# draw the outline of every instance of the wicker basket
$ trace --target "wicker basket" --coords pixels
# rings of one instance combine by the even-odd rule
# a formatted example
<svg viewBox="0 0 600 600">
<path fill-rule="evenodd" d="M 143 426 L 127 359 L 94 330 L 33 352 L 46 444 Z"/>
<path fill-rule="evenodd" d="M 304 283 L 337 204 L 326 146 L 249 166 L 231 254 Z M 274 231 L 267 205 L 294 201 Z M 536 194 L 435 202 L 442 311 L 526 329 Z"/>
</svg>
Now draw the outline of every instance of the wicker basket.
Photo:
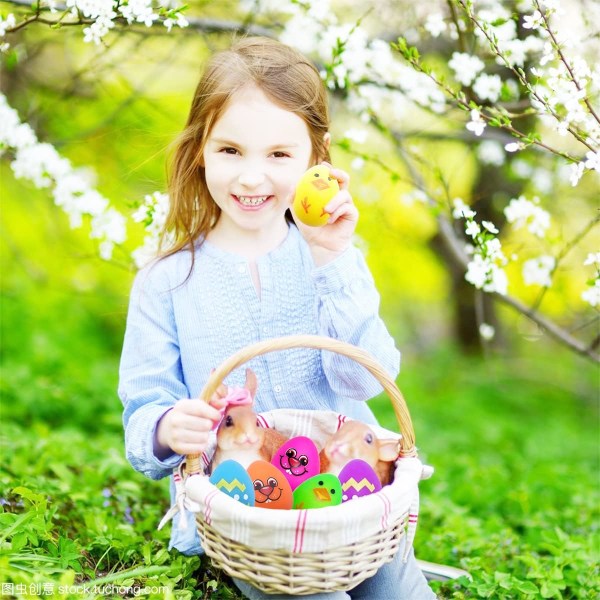
<svg viewBox="0 0 600 600">
<path fill-rule="evenodd" d="M 404 398 L 393 380 L 369 354 L 356 347 L 330 338 L 305 335 L 278 338 L 248 346 L 226 360 L 212 373 L 201 394 L 201 398 L 210 398 L 218 386 L 229 373 L 254 357 L 270 352 L 302 347 L 331 351 L 349 357 L 363 366 L 377 378 L 389 396 L 401 430 L 400 453 L 394 482 L 377 493 L 334 507 L 309 510 L 268 511 L 257 507 L 248 507 L 219 492 L 202 474 L 200 455 L 188 455 L 186 462 L 185 494 L 191 501 L 203 547 L 214 563 L 230 576 L 245 580 L 268 594 L 302 595 L 351 589 L 375 573 L 385 563 L 392 560 L 397 551 L 409 521 L 416 521 L 418 502 L 418 481 L 421 477 L 421 464 L 416 457 L 413 427 Z M 250 528 L 270 527 L 268 520 L 281 526 L 284 532 L 278 541 L 286 538 L 285 526 L 290 525 L 290 536 L 296 536 L 292 546 L 281 543 L 272 548 L 258 547 L 252 541 L 252 535 L 235 539 L 236 525 L 242 521 Z M 298 542 L 298 522 L 302 522 L 302 532 L 313 539 L 313 545 L 304 549 Z M 357 527 L 357 539 L 345 537 L 342 544 L 337 537 Z M 214 517 L 215 505 L 224 512 L 221 526 Z M 302 411 L 310 418 L 317 418 L 325 411 Z M 370 525 L 364 533 L 362 521 L 372 516 Z M 383 517 L 374 514 L 384 506 Z"/>
</svg>

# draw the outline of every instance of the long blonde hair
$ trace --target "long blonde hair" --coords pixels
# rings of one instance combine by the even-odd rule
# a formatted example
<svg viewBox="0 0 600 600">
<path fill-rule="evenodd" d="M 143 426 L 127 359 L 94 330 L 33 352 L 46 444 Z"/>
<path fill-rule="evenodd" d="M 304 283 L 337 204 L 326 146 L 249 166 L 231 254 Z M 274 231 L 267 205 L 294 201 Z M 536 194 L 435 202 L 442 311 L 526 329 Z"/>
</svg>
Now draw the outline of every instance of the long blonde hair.
<svg viewBox="0 0 600 600">
<path fill-rule="evenodd" d="M 228 50 L 215 54 L 208 63 L 196 89 L 186 125 L 176 142 L 168 182 L 170 206 L 160 245 L 162 256 L 167 256 L 187 247 L 193 249 L 195 243 L 204 238 L 216 222 L 221 211 L 212 199 L 207 188 L 202 158 L 206 142 L 212 128 L 223 113 L 230 99 L 236 91 L 249 84 L 257 85 L 275 104 L 299 115 L 307 124 L 312 145 L 314 165 L 321 160 L 330 160 L 325 135 L 329 128 L 329 117 L 327 93 L 316 68 L 300 52 L 275 40 L 262 37 L 248 37 L 238 41 Z"/>
</svg>

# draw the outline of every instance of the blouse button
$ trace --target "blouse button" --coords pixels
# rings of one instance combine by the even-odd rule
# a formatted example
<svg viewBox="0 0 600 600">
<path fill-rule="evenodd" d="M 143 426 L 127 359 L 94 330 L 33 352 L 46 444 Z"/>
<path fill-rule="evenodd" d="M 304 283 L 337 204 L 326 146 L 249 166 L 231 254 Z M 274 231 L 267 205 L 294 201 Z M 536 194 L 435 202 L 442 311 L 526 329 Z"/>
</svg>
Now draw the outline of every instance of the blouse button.
<svg viewBox="0 0 600 600">
<path fill-rule="evenodd" d="M 277 385 L 273 387 L 274 391 L 278 393 L 282 391 L 282 387 L 281 385 Z"/>
</svg>

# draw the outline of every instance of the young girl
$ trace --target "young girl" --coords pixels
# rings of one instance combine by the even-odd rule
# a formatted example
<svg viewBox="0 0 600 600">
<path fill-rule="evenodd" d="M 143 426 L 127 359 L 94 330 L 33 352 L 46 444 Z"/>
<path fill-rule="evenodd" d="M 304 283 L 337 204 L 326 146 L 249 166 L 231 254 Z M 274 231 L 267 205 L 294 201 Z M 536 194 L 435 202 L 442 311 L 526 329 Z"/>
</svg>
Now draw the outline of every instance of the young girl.
<svg viewBox="0 0 600 600">
<path fill-rule="evenodd" d="M 120 373 L 119 395 L 123 401 L 126 451 L 133 468 L 156 480 L 169 475 L 186 454 L 201 454 L 220 415 L 217 408 L 197 399 L 212 369 L 236 351 L 256 341 L 287 335 L 316 334 L 337 338 L 370 351 L 393 377 L 399 372 L 399 353 L 378 314 L 379 297 L 362 255 L 350 242 L 359 216 L 348 189 L 348 175 L 339 169 L 331 170 L 341 189 L 325 208 L 332 215 L 325 227 L 315 228 L 291 221 L 289 209 L 296 183 L 307 168 L 329 159 L 330 136 L 326 93 L 315 67 L 294 49 L 265 38 L 247 38 L 213 57 L 199 82 L 185 129 L 177 144 L 169 186 L 171 205 L 165 232 L 170 245 L 160 258 L 137 275 L 131 295 Z M 373 377 L 351 360 L 332 353 L 302 348 L 263 355 L 248 362 L 260 381 L 254 407 L 260 412 L 282 407 L 334 410 L 371 424 L 377 422 L 365 401 L 382 390 Z M 401 562 L 402 548 L 395 559 L 351 592 L 309 596 L 331 600 L 358 598 L 383 600 L 435 598 L 412 557 L 406 565 Z M 200 541 L 193 527 L 182 532 L 175 521 L 170 545 L 187 554 L 201 553 Z M 235 582 L 248 598 L 270 598 L 243 581 Z M 226 379 L 229 385 L 243 385 L 243 368 Z"/>
</svg>

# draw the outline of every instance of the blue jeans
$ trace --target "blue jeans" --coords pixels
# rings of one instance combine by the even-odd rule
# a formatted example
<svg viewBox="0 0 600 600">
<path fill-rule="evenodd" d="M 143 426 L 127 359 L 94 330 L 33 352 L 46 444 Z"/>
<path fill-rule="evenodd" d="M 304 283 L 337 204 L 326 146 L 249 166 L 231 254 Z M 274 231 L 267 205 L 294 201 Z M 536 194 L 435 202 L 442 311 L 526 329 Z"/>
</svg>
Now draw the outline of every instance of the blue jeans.
<svg viewBox="0 0 600 600">
<path fill-rule="evenodd" d="M 405 537 L 394 559 L 394 560 L 382 566 L 375 575 L 364 581 L 354 588 L 346 592 L 339 592 L 321 593 L 296 597 L 309 600 L 435 600 L 436 597 L 416 563 L 412 549 L 406 563 L 401 562 L 404 549 Z M 249 600 L 283 600 L 294 597 L 286 594 L 265 594 L 245 581 L 234 579 L 235 584 Z"/>
</svg>

